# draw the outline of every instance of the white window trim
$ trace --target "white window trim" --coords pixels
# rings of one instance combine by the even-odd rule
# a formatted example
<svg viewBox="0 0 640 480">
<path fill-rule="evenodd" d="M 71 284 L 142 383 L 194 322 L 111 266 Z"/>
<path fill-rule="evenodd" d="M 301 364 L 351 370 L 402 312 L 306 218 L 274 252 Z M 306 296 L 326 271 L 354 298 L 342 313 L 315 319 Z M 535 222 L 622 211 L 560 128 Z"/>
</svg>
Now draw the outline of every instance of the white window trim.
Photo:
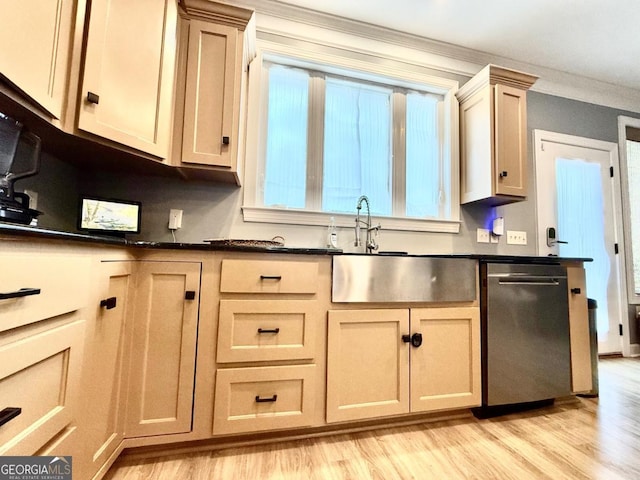
<svg viewBox="0 0 640 480">
<path fill-rule="evenodd" d="M 341 227 L 354 227 L 354 220 L 356 213 L 355 204 L 353 214 L 286 209 L 267 207 L 256 207 L 242 206 L 244 221 L 253 222 L 288 224 L 294 225 L 327 226 L 328 217 L 334 217 L 336 226 Z M 400 217 L 372 216 L 372 224 L 381 224 L 383 230 L 450 233 L 458 233 L 460 228 L 460 220 L 429 220 Z"/>
<path fill-rule="evenodd" d="M 267 95 L 263 93 L 267 87 L 266 77 L 263 73 L 263 59 L 281 56 L 300 59 L 307 62 L 359 71 L 365 80 L 368 75 L 380 75 L 402 80 L 407 88 L 413 88 L 417 85 L 428 84 L 435 88 L 434 92 L 443 95 L 445 104 L 443 131 L 444 144 L 443 157 L 451 159 L 448 182 L 450 186 L 450 219 L 423 219 L 404 217 L 380 217 L 379 221 L 384 225 L 385 230 L 450 233 L 460 233 L 459 174 L 458 102 L 455 94 L 459 85 L 457 81 L 417 72 L 413 69 L 403 70 L 389 62 L 364 61 L 347 50 L 340 50 L 338 55 L 335 48 L 314 44 L 312 49 L 257 38 L 257 56 L 250 66 L 249 75 L 245 172 L 243 208 L 243 221 L 248 222 L 303 225 L 326 225 L 328 212 L 274 208 L 259 206 L 262 195 L 260 178 L 264 176 L 263 166 L 260 160 L 265 155 L 260 126 L 266 124 L 267 106 Z M 333 214 L 338 226 L 352 226 L 352 215 Z"/>
</svg>

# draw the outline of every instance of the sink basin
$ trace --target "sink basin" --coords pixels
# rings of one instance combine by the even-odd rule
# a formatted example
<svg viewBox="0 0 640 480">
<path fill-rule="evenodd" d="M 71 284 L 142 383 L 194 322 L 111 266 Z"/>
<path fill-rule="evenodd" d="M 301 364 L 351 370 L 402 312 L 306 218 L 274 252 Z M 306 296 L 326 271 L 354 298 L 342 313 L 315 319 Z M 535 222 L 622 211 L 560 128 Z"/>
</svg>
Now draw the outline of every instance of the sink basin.
<svg viewBox="0 0 640 480">
<path fill-rule="evenodd" d="M 338 303 L 346 302 L 352 303 L 439 302 L 471 302 L 477 299 L 477 279 L 476 260 L 467 258 L 439 257 L 425 257 L 374 255 L 334 255 L 333 263 L 332 301 Z"/>
</svg>

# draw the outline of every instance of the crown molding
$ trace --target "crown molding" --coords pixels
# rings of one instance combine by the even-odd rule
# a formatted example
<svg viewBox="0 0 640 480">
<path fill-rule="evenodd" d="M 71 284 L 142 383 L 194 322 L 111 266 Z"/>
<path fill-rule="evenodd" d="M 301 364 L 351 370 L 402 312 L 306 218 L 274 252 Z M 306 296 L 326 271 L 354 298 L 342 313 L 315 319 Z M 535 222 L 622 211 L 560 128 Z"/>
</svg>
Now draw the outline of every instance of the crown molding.
<svg viewBox="0 0 640 480">
<path fill-rule="evenodd" d="M 355 49 L 369 55 L 398 60 L 397 54 L 404 55 L 400 60 L 424 67 L 470 78 L 487 65 L 492 64 L 528 73 L 540 78 L 530 90 L 542 93 L 631 112 L 640 113 L 640 90 L 613 84 L 566 72 L 451 44 L 329 14 L 286 4 L 276 0 L 226 0 L 228 2 L 256 10 L 258 32 L 318 43 L 324 30 L 323 43 L 330 44 L 335 47 L 345 49 L 345 40 L 349 40 L 349 50 Z M 330 37 L 325 36 L 327 30 L 333 32 Z"/>
</svg>

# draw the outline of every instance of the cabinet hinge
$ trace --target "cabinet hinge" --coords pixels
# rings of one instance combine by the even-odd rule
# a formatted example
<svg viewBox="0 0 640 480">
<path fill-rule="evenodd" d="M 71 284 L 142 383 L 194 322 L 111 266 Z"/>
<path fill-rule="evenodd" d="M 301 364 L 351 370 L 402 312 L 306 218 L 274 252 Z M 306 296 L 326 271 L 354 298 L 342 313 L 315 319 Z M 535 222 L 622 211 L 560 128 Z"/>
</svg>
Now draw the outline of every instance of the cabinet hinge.
<svg viewBox="0 0 640 480">
<path fill-rule="evenodd" d="M 620 244 L 616 243 L 614 245 L 614 252 L 616 255 L 619 254 L 619 245 Z"/>
<path fill-rule="evenodd" d="M 619 324 L 619 335 L 622 336 L 623 336 L 623 325 L 621 324 Z"/>
<path fill-rule="evenodd" d="M 613 178 L 614 176 L 614 167 L 612 166 L 610 166 L 610 177 Z"/>
</svg>

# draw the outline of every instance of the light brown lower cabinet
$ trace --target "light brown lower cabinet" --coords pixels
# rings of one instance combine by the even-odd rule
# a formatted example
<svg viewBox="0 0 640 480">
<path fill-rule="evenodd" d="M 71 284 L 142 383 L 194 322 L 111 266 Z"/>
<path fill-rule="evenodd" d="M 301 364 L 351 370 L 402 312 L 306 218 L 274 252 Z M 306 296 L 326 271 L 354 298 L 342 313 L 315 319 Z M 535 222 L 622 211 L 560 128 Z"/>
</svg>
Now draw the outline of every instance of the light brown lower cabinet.
<svg viewBox="0 0 640 480">
<path fill-rule="evenodd" d="M 4 335 L 0 341 L 0 406 L 21 409 L 20 414 L 2 425 L 0 429 L 0 456 L 19 455 L 33 455 L 75 421 L 80 384 L 85 322 L 81 319 L 70 319 L 69 323 L 63 323 L 46 329 L 39 325 L 25 327 Z"/>
<path fill-rule="evenodd" d="M 411 413 L 473 407 L 481 403 L 480 360 L 480 320 L 478 307 L 438 307 L 432 308 L 398 309 L 336 310 L 329 311 L 328 324 L 327 377 L 327 422 L 338 422 Z"/>
<path fill-rule="evenodd" d="M 83 404 L 79 426 L 86 452 L 85 463 L 75 461 L 74 472 L 81 478 L 92 478 L 110 459 L 122 442 L 124 430 L 124 413 L 126 405 L 126 376 L 128 357 L 126 341 L 127 329 L 132 318 L 129 310 L 132 306 L 135 290 L 134 261 L 116 261 L 114 262 L 101 262 L 98 267 L 97 290 L 92 298 L 94 305 L 89 306 L 95 314 L 95 320 L 88 325 L 86 337 L 86 354 L 83 369 Z"/>
<path fill-rule="evenodd" d="M 131 349 L 125 437 L 133 437 L 191 432 L 196 352 L 201 266 L 199 262 L 161 261 L 143 261 L 136 264 L 136 295 Z"/>
<path fill-rule="evenodd" d="M 592 366 L 589 325 L 585 270 L 582 265 L 567 265 L 568 302 L 569 308 L 569 320 L 571 351 L 572 389 L 574 393 L 591 391 L 593 387 Z"/>
<path fill-rule="evenodd" d="M 215 434 L 224 434 L 308 426 L 312 423 L 315 404 L 315 384 L 316 366 L 312 364 L 302 365 L 254 367 L 219 369 L 217 372 L 213 430 Z"/>
</svg>

